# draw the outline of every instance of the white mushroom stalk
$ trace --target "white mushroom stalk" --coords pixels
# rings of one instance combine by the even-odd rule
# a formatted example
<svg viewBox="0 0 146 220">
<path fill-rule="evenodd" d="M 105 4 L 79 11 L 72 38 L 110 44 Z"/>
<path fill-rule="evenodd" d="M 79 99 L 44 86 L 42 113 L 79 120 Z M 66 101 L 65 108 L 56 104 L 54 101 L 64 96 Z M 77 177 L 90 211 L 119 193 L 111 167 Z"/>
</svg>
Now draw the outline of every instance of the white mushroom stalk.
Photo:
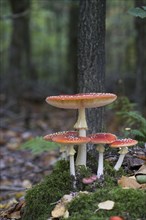
<svg viewBox="0 0 146 220">
<path fill-rule="evenodd" d="M 78 117 L 77 121 L 74 126 L 74 128 L 79 130 L 79 137 L 86 137 L 86 131 L 88 127 L 87 126 L 85 111 L 85 108 L 80 108 L 78 111 Z M 87 156 L 87 150 L 86 143 L 82 144 L 78 147 L 77 159 L 76 160 L 76 165 L 82 165 L 86 166 Z"/>
<path fill-rule="evenodd" d="M 86 116 L 85 112 L 85 108 L 79 108 L 78 111 L 78 117 L 77 121 L 74 126 L 75 129 L 80 129 L 84 128 L 87 129 L 88 128 L 87 125 Z"/>
<path fill-rule="evenodd" d="M 120 154 L 119 158 L 117 162 L 114 167 L 114 170 L 118 171 L 120 168 L 122 164 L 126 154 L 128 153 L 128 148 L 126 147 L 122 148 L 121 148 L 119 152 Z"/>
<path fill-rule="evenodd" d="M 60 150 L 61 155 L 61 159 L 67 160 L 67 147 L 63 145 L 61 145 Z"/>
<path fill-rule="evenodd" d="M 97 173 L 97 177 L 100 178 L 103 174 L 103 161 L 104 157 L 103 159 L 104 154 L 103 156 L 105 149 L 105 144 L 108 144 L 114 142 L 117 138 L 116 136 L 110 133 L 97 133 L 95 134 L 89 135 L 89 136 L 91 139 L 91 143 L 96 144 L 98 144 L 97 148 L 96 148 L 99 153 L 98 166 Z"/>
<path fill-rule="evenodd" d="M 75 169 L 74 158 L 74 154 L 77 152 L 74 150 L 74 146 L 72 145 L 70 145 L 69 148 L 68 155 L 69 153 L 70 163 L 70 175 L 73 175 L 75 179 Z"/>
<path fill-rule="evenodd" d="M 110 147 L 115 148 L 120 148 L 120 152 L 119 150 L 120 155 L 118 160 L 115 166 L 114 167 L 114 168 L 117 172 L 120 168 L 123 162 L 124 158 L 126 154 L 127 152 L 128 154 L 128 147 L 136 145 L 138 143 L 137 140 L 135 140 L 128 138 L 129 139 L 124 138 L 126 139 L 118 139 L 111 144 Z"/>
<path fill-rule="evenodd" d="M 103 174 L 103 160 L 104 162 L 103 158 L 103 154 L 105 150 L 104 146 L 102 144 L 98 146 L 97 146 L 96 150 L 97 149 L 99 153 L 98 165 L 97 176 L 99 179 Z"/>
<path fill-rule="evenodd" d="M 57 136 L 53 138 L 52 137 L 52 141 L 53 141 L 60 144 L 65 145 L 67 146 L 68 150 L 68 152 L 70 160 L 70 175 L 74 176 L 75 178 L 75 168 L 74 159 L 74 155 L 76 151 L 74 149 L 74 145 L 79 144 L 79 145 L 84 143 L 88 143 L 90 140 L 90 138 L 86 137 L 78 137 L 73 135 L 69 135 L 65 136 L 63 135 L 59 135 Z"/>
</svg>

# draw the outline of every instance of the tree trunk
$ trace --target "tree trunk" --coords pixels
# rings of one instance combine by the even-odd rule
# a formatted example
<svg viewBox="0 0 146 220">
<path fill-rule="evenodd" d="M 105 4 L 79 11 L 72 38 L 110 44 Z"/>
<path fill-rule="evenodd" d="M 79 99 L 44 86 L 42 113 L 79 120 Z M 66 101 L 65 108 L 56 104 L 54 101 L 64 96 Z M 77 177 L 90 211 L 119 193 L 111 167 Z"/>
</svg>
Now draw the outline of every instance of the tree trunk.
<svg viewBox="0 0 146 220">
<path fill-rule="evenodd" d="M 146 49 L 144 48 L 146 44 L 146 18 L 142 19 L 138 17 L 136 17 L 135 20 L 136 39 L 136 59 L 137 57 L 136 64 L 137 67 L 136 72 L 136 101 L 138 105 L 138 109 L 142 112 L 143 112 L 143 108 L 146 103 L 146 94 L 145 90 L 146 80 Z M 138 0 L 140 1 L 135 0 L 135 7 L 145 6 L 145 0 Z"/>
<path fill-rule="evenodd" d="M 105 23 L 106 1 L 104 0 L 80 0 L 79 17 L 79 21 L 78 52 L 78 79 L 79 85 L 78 85 L 80 93 L 101 92 L 105 92 Z M 93 133 L 100 132 L 103 128 L 103 118 L 104 108 L 98 108 L 94 109 L 87 109 L 87 120 L 89 129 L 89 133 Z"/>
<path fill-rule="evenodd" d="M 31 62 L 31 52 L 30 37 L 29 22 L 30 4 L 30 0 L 20 0 L 22 1 L 16 0 L 9 0 L 12 12 L 12 33 L 10 46 L 9 55 L 9 76 L 10 82 L 9 91 L 10 95 L 15 93 L 15 95 L 19 96 L 22 88 L 23 84 L 22 82 L 25 77 L 34 78 L 33 72 L 34 68 Z M 23 75 L 25 74 L 26 76 Z"/>
</svg>

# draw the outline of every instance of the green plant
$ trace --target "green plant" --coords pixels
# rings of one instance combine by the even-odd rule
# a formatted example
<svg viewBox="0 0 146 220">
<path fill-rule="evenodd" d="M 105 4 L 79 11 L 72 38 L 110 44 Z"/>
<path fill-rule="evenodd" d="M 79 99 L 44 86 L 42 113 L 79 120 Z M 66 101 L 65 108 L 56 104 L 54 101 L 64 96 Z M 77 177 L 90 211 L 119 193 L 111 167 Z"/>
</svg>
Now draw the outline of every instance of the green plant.
<svg viewBox="0 0 146 220">
<path fill-rule="evenodd" d="M 135 110 L 136 105 L 135 103 L 131 103 L 127 97 L 123 96 L 121 97 L 119 97 L 117 101 L 110 106 L 110 109 L 114 110 L 116 113 L 118 120 L 119 125 L 121 128 L 121 132 L 122 136 L 127 138 L 128 137 L 133 138 L 137 140 L 143 144 L 145 141 L 146 143 L 146 120 L 139 112 Z"/>
<path fill-rule="evenodd" d="M 52 149 L 56 149 L 60 146 L 59 145 L 53 142 L 49 142 L 44 140 L 43 137 L 38 137 L 34 138 L 25 142 L 26 143 L 22 144 L 21 148 L 29 150 L 34 154 L 40 154 L 44 152 L 45 151 L 54 150 Z"/>
<path fill-rule="evenodd" d="M 75 198 L 69 205 L 68 209 L 70 216 L 67 220 L 78 220 L 76 219 L 85 220 L 91 219 L 94 220 L 98 219 L 101 220 L 108 220 L 110 216 L 118 215 L 123 217 L 124 219 L 129 220 L 135 220 L 139 219 L 144 220 L 146 217 L 145 200 L 146 192 L 141 190 L 129 189 L 123 189 L 119 187 L 116 187 L 112 188 L 106 188 L 98 189 L 95 193 L 83 194 L 79 197 Z M 102 202 L 107 200 L 111 200 L 115 202 L 115 204 L 112 210 L 108 211 L 104 210 L 100 210 L 97 212 L 94 211 L 98 208 L 98 203 Z"/>
<path fill-rule="evenodd" d="M 135 111 L 131 111 L 127 112 L 120 112 L 116 114 L 118 115 L 122 118 L 125 123 L 125 129 L 122 130 L 125 137 L 129 137 L 129 136 L 136 139 L 137 140 L 141 142 L 146 142 L 146 119 L 142 116 L 141 116 L 139 112 Z M 128 127 L 129 129 L 126 128 Z"/>
<path fill-rule="evenodd" d="M 26 204 L 22 220 L 47 220 L 51 214 L 51 212 L 56 204 L 56 202 L 60 200 L 62 196 L 69 193 L 73 191 L 72 183 L 72 179 L 69 173 L 69 161 L 62 160 L 57 162 L 52 173 L 48 176 L 46 176 L 42 182 L 36 185 L 31 189 L 26 192 L 26 198 L 25 196 Z M 103 192 L 109 192 L 117 186 L 117 179 L 125 174 L 121 168 L 118 172 L 114 170 L 112 165 L 105 161 L 105 181 L 103 182 L 96 181 L 92 184 L 86 185 L 82 183 L 82 178 L 91 176 L 92 172 L 89 168 L 85 168 L 85 166 L 79 166 L 77 169 L 77 191 L 90 191 L 95 199 L 96 195 L 98 195 L 97 201 L 101 201 L 108 196 Z M 85 197 L 85 203 L 87 200 L 87 207 L 88 205 L 88 193 Z M 75 212 L 79 210 L 79 207 L 74 207 L 74 212 L 73 217 Z M 81 208 L 85 207 L 84 201 L 81 201 Z M 91 215 L 90 207 L 88 207 L 87 210 Z M 81 219 L 85 220 L 84 219 L 85 213 L 84 213 Z M 91 197 L 90 200 L 94 202 Z M 94 217 L 94 213 L 93 215 L 92 217 Z M 76 218 L 79 219 L 81 218 Z"/>
<path fill-rule="evenodd" d="M 36 185 L 31 189 L 26 192 L 26 198 L 25 196 L 27 206 L 26 207 L 23 215 L 22 220 L 46 220 L 50 214 L 51 211 L 58 200 L 65 194 L 71 193 L 69 192 L 72 191 L 72 185 L 71 180 L 72 182 L 69 172 L 69 163 L 64 160 L 60 160 L 62 161 L 58 161 L 52 173 L 48 176 L 46 176 L 44 180 L 40 183 Z"/>
<path fill-rule="evenodd" d="M 146 6 L 142 6 L 140 7 L 132 8 L 128 10 L 128 13 L 132 15 L 137 17 L 144 18 L 146 17 Z"/>
</svg>

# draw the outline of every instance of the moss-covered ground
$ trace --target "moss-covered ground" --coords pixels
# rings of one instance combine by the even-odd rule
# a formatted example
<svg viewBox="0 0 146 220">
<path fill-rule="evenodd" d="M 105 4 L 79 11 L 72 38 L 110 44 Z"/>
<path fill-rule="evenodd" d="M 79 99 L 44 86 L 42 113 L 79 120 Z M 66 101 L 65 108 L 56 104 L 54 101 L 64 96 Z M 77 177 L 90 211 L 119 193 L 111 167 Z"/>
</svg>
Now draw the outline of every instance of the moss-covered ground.
<svg viewBox="0 0 146 220">
<path fill-rule="evenodd" d="M 51 211 L 54 207 L 56 202 L 64 195 L 74 191 L 84 191 L 86 190 L 90 192 L 89 194 L 83 194 L 79 197 L 74 199 L 68 206 L 68 209 L 70 216 L 67 220 L 108 220 L 110 216 L 115 215 L 123 216 L 125 220 L 146 220 L 146 193 L 144 190 L 124 189 L 120 188 L 117 184 L 117 179 L 124 175 L 124 171 L 122 169 L 117 172 L 113 170 L 112 166 L 108 163 L 105 164 L 105 176 L 104 180 L 97 181 L 90 185 L 84 185 L 82 182 L 82 178 L 87 177 L 91 175 L 91 170 L 83 167 L 79 167 L 77 171 L 77 179 L 76 181 L 77 189 L 73 188 L 72 180 L 69 173 L 69 165 L 67 161 L 59 161 L 51 174 L 45 178 L 42 182 L 38 184 L 26 193 L 26 205 L 22 219 L 23 220 L 45 220 L 49 219 Z M 107 200 L 111 200 L 115 202 L 115 205 L 113 209 L 109 211 L 103 210 L 98 210 L 95 214 L 95 211 L 98 207 L 98 203 L 106 201 Z"/>
</svg>

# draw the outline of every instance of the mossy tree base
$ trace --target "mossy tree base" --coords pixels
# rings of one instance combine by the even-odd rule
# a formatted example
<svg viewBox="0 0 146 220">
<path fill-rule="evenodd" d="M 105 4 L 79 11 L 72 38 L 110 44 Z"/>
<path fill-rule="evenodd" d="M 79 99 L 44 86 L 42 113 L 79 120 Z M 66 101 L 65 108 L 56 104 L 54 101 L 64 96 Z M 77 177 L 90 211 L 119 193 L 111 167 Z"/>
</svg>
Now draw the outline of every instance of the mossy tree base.
<svg viewBox="0 0 146 220">
<path fill-rule="evenodd" d="M 85 195 L 83 194 L 78 198 L 72 201 L 68 208 L 68 209 L 70 216 L 67 220 L 78 220 L 76 219 L 85 220 L 109 220 L 110 215 L 111 216 L 121 216 L 126 220 L 145 220 L 146 218 L 146 192 L 142 191 L 143 190 L 127 189 L 123 189 L 119 187 L 114 187 L 116 188 L 99 189 L 98 188 L 96 192 L 90 194 L 90 193 Z M 95 210 L 98 209 L 98 204 L 107 200 L 111 200 L 115 202 L 114 208 L 111 210 L 98 210 L 95 214 Z"/>
<path fill-rule="evenodd" d="M 117 172 L 107 163 L 105 167 L 105 179 L 100 181 L 101 182 L 96 181 L 90 185 L 86 185 L 82 183 L 82 178 L 90 176 L 92 170 L 83 167 L 77 168 L 77 187 L 76 191 L 85 190 L 92 192 L 85 195 L 84 194 L 79 197 L 74 199 L 68 206 L 70 216 L 67 220 L 108 220 L 110 216 L 115 215 L 120 215 L 126 218 L 124 220 L 138 220 L 136 219 L 145 220 L 146 218 L 146 192 L 143 190 L 126 189 L 122 189 L 117 186 L 117 180 L 120 176 L 124 174 L 122 169 Z M 63 160 L 58 162 L 53 172 L 49 176 L 45 177 L 44 181 L 38 184 L 26 193 L 26 207 L 23 215 L 22 220 L 47 220 L 51 216 L 51 212 L 54 208 L 56 202 L 64 195 L 74 191 L 73 187 L 72 180 L 69 173 L 69 163 Z M 113 209 L 109 211 L 104 210 L 100 210 L 96 213 L 93 212 L 98 208 L 98 203 L 106 201 L 107 200 L 111 200 L 115 202 L 115 205 Z"/>
</svg>

